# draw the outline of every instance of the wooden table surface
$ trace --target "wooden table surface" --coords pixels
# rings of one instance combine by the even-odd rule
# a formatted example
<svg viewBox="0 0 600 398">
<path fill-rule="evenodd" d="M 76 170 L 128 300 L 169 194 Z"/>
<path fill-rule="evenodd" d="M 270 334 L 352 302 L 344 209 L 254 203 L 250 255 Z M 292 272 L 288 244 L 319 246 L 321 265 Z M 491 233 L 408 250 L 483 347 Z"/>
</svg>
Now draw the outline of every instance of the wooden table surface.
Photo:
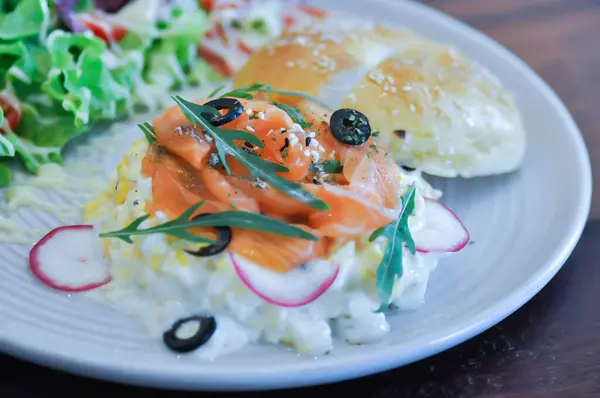
<svg viewBox="0 0 600 398">
<path fill-rule="evenodd" d="M 597 306 L 600 299 L 600 222 L 593 222 L 588 225 L 581 241 L 561 272 L 528 304 L 497 326 L 468 342 L 436 356 L 396 370 L 365 378 L 333 385 L 291 391 L 247 394 L 248 397 L 277 397 L 330 396 L 341 394 L 365 397 L 528 397 L 600 397 L 600 312 Z M 421 0 L 484 31 L 522 58 L 539 72 L 559 94 L 575 117 L 584 134 L 595 166 L 600 167 L 600 0 Z M 56 394 L 73 396 L 95 391 L 107 396 L 173 397 L 174 393 L 122 386 L 85 379 L 42 368 L 7 357 L 0 356 L 0 397 L 46 397 Z M 600 202 L 596 194 L 590 217 L 600 219 Z M 213 396 L 218 394 L 183 394 L 187 397 Z"/>
</svg>

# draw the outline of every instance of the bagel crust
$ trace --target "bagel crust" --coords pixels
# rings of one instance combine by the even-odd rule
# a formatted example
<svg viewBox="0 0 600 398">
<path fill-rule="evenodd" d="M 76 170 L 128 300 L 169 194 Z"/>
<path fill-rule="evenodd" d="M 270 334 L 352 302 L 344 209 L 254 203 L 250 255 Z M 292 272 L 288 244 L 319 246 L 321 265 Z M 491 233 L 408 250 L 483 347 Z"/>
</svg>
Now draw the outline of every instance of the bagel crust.
<svg viewBox="0 0 600 398">
<path fill-rule="evenodd" d="M 463 55 L 456 48 L 439 44 L 400 28 L 384 26 L 345 14 L 333 13 L 321 21 L 296 25 L 253 54 L 236 75 L 234 81 L 234 88 L 246 87 L 254 83 L 266 83 L 279 90 L 303 92 L 315 96 L 335 109 L 343 107 L 356 109 L 367 115 L 374 130 L 379 132 L 379 140 L 401 164 L 418 168 L 428 174 L 444 177 L 473 177 L 509 173 L 519 168 L 525 154 L 526 138 L 520 114 L 515 104 L 501 84 L 489 71 Z M 303 97 L 272 95 L 273 100 L 302 107 Z"/>
</svg>

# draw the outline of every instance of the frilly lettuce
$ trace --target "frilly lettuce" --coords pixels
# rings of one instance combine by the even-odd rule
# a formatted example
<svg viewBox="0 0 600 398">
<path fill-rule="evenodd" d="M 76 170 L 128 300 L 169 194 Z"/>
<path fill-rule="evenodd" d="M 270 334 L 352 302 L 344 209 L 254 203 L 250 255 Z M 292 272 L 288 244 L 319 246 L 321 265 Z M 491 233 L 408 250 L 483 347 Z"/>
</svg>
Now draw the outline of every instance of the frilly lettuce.
<svg viewBox="0 0 600 398">
<path fill-rule="evenodd" d="M 9 96 L 18 100 L 21 116 L 17 128 L 11 129 L 5 116 L 0 113 L 0 126 L 4 129 L 0 139 L 0 160 L 17 156 L 31 173 L 36 173 L 39 165 L 48 162 L 61 162 L 60 151 L 73 137 L 87 132 L 100 121 L 110 121 L 126 116 L 140 107 L 153 108 L 164 106 L 169 90 L 183 86 L 218 79 L 218 74 L 196 57 L 196 50 L 208 27 L 207 15 L 194 0 L 139 0 L 130 2 L 117 13 L 107 14 L 100 10 L 92 10 L 93 2 L 75 2 L 71 18 L 78 18 L 74 12 L 88 11 L 103 17 L 103 21 L 127 28 L 127 33 L 121 41 L 108 45 L 89 31 L 71 32 L 61 25 L 54 3 L 47 0 L 0 0 L 0 97 Z M 9 181 L 4 167 L 0 167 L 0 185 L 7 185 Z"/>
</svg>

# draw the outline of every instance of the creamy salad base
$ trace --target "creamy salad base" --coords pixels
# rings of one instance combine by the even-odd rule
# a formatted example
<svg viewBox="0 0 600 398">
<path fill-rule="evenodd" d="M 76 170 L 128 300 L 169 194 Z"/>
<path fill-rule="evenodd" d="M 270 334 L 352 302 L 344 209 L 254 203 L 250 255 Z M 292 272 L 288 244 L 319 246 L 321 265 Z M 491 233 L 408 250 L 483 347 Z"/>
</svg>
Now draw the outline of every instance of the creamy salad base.
<svg viewBox="0 0 600 398">
<path fill-rule="evenodd" d="M 268 303 L 249 290 L 238 277 L 226 252 L 208 258 L 197 258 L 184 252 L 185 242 L 174 240 L 162 234 L 134 236 L 132 245 L 116 238 L 102 240 L 102 248 L 111 265 L 112 282 L 89 293 L 90 297 L 104 302 L 141 320 L 154 338 L 158 339 L 178 319 L 199 314 L 209 314 L 216 318 L 217 330 L 210 340 L 194 352 L 201 358 L 211 359 L 239 349 L 251 341 L 288 346 L 300 354 L 319 356 L 327 353 L 332 349 L 333 339 L 337 337 L 351 344 L 366 344 L 380 341 L 391 330 L 384 313 L 375 313 L 380 303 L 375 284 L 375 273 L 385 250 L 385 239 L 369 243 L 367 235 L 363 241 L 352 241 L 336 249 L 328 260 L 340 265 L 340 271 L 333 285 L 317 300 L 301 307 L 287 308 Z M 145 213 L 145 202 L 151 198 L 151 178 L 141 178 L 141 164 L 149 143 L 143 138 L 134 143 L 110 177 L 106 189 L 84 207 L 86 223 L 92 223 L 98 233 L 121 229 Z M 430 273 L 436 268 L 439 255 L 418 253 L 413 255 L 405 248 L 403 259 L 403 275 L 395 284 L 391 304 L 401 310 L 417 309 L 422 305 Z M 402 181 L 407 187 L 414 181 L 416 185 L 415 215 L 408 220 L 411 230 L 422 228 L 426 221 L 419 216 L 423 207 L 423 196 L 437 198 L 441 195 L 416 174 L 403 174 Z M 144 222 L 139 228 L 146 228 L 167 220 L 159 213 Z"/>
<path fill-rule="evenodd" d="M 203 313 L 215 316 L 217 323 L 216 332 L 207 343 L 191 354 L 203 359 L 212 359 L 237 350 L 250 343 L 265 343 L 288 347 L 299 354 L 317 356 L 329 353 L 336 338 L 351 344 L 366 344 L 381 341 L 391 330 L 384 313 L 374 313 L 379 306 L 379 298 L 375 286 L 375 272 L 385 250 L 385 241 L 351 242 L 337 249 L 328 260 L 337 262 L 341 267 L 335 283 L 317 300 L 303 307 L 283 308 L 266 302 L 250 291 L 239 279 L 228 256 L 224 254 L 202 259 L 185 254 L 182 243 L 174 243 L 161 234 L 134 237 L 134 245 L 115 239 L 102 239 L 100 243 L 110 265 L 113 281 L 98 289 L 80 295 L 108 305 L 144 324 L 150 335 L 159 345 L 162 333 L 180 318 Z M 38 176 L 16 172 L 13 185 L 2 192 L 4 200 L 0 202 L 0 243 L 30 246 L 47 233 L 49 229 L 32 227 L 18 215 L 33 211 L 56 219 L 56 225 L 92 223 L 97 232 L 120 229 L 144 214 L 144 205 L 151 195 L 151 179 L 140 177 L 141 162 L 148 145 L 140 131 L 130 122 L 114 123 L 105 134 L 90 137 L 83 145 L 76 146 L 72 155 L 66 158 L 64 165 L 50 164 L 42 165 Z M 401 311 L 416 310 L 424 303 L 429 275 L 437 266 L 439 254 L 410 254 L 406 249 L 403 255 L 403 276 L 396 281 L 390 306 Z M 402 181 L 407 187 L 414 182 L 416 186 L 415 215 L 408 220 L 412 232 L 422 228 L 427 220 L 422 220 L 423 196 L 439 199 L 441 192 L 432 188 L 417 171 L 402 174 Z M 127 147 L 134 142 L 114 169 L 114 155 L 105 149 Z M 164 221 L 159 215 L 146 221 L 145 227 Z M 47 196 L 58 198 L 58 205 L 48 202 Z M 139 115 L 138 121 L 148 120 L 152 115 Z"/>
</svg>

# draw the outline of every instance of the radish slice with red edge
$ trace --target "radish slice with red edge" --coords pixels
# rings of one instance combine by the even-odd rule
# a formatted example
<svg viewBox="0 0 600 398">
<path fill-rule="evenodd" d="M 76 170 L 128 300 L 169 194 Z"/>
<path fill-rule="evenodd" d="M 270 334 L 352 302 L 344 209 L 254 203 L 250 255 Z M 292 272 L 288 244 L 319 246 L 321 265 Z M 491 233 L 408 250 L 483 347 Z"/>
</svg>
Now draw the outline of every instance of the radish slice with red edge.
<svg viewBox="0 0 600 398">
<path fill-rule="evenodd" d="M 106 284 L 111 281 L 108 264 L 104 259 L 100 250 L 99 239 L 91 225 L 74 225 L 58 227 L 51 231 L 35 244 L 30 252 L 29 261 L 31 271 L 41 282 L 55 289 L 66 292 L 81 292 L 91 290 Z"/>
<path fill-rule="evenodd" d="M 234 269 L 241 280 L 251 291 L 264 300 L 272 304 L 284 307 L 298 307 L 311 303 L 325 293 L 335 280 L 339 272 L 339 265 L 327 262 L 309 264 L 305 267 L 300 267 L 286 273 L 277 273 L 256 265 L 232 253 L 229 253 Z"/>
<path fill-rule="evenodd" d="M 457 252 L 463 249 L 470 242 L 470 237 L 469 233 L 461 221 L 455 213 L 446 206 L 440 202 L 430 198 L 425 198 L 423 216 L 426 220 L 424 226 L 411 234 L 418 252 L 424 253 L 433 252 Z"/>
</svg>

